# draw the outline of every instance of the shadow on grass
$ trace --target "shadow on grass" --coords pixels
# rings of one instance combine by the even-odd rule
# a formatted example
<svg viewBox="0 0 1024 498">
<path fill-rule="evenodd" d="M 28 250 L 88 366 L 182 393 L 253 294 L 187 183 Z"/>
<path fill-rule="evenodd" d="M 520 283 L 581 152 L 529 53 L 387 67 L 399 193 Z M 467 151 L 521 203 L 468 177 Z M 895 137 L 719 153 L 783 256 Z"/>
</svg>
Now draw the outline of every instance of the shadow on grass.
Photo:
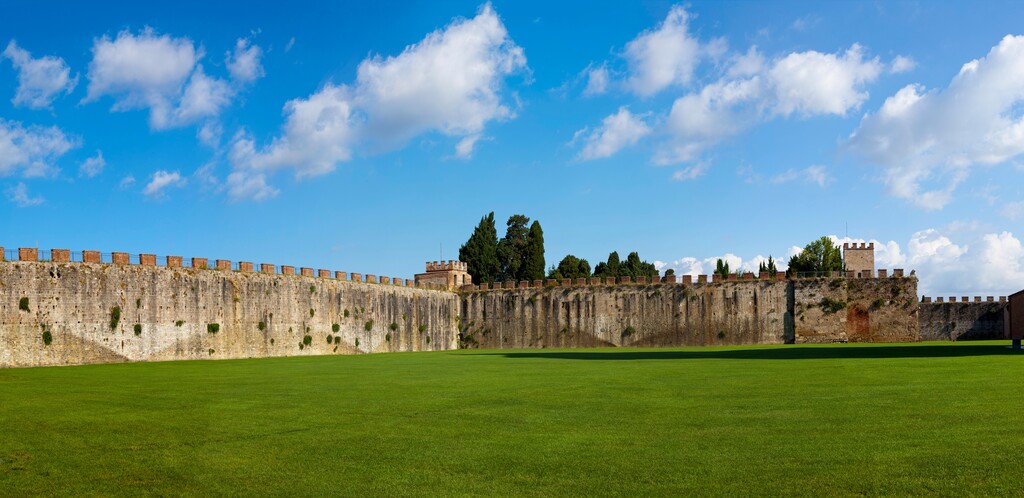
<svg viewBox="0 0 1024 498">
<path fill-rule="evenodd" d="M 540 350 L 534 351 L 497 352 L 489 353 L 517 359 L 534 358 L 579 360 L 680 360 L 713 359 L 776 360 L 841 359 L 930 358 L 1020 355 L 1024 357 L 1021 351 L 1008 350 L 1004 344 L 969 345 L 908 345 L 897 346 L 828 345 L 822 346 L 788 346 L 748 349 L 730 349 L 711 347 L 705 350 L 666 350 L 662 351 L 654 350 L 609 349 L 605 350 L 553 351 Z"/>
</svg>

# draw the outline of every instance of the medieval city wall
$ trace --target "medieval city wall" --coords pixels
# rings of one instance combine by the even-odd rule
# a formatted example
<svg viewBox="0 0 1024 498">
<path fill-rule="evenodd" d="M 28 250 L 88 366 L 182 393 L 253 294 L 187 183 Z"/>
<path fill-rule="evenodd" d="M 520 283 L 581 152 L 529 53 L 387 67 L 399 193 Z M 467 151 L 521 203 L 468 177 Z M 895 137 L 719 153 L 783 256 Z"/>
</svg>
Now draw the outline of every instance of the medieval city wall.
<svg viewBox="0 0 1024 498">
<path fill-rule="evenodd" d="M 874 342 L 909 342 L 918 340 L 918 316 L 917 277 L 892 276 L 875 278 L 817 278 L 792 280 L 794 309 L 795 343 Z"/>
<path fill-rule="evenodd" d="M 905 342 L 918 340 L 917 278 L 904 276 L 900 269 L 890 278 L 884 270 L 879 278 L 857 278 L 847 275 L 804 279 L 752 278 L 710 281 L 703 275 L 694 284 L 689 277 L 680 282 L 638 283 L 599 279 L 506 285 L 499 289 L 471 287 L 463 294 L 461 331 L 464 346 L 492 348 L 545 347 L 660 346 L 856 342 Z"/>
<path fill-rule="evenodd" d="M 792 341 L 792 322 L 788 307 L 788 282 L 774 280 L 761 280 L 683 285 L 667 283 L 644 284 L 626 283 L 568 286 L 551 286 L 469 291 L 462 294 L 462 315 L 460 327 L 464 346 L 490 348 L 519 348 L 628 346 L 635 347 L 746 344 L 780 344 Z"/>
<path fill-rule="evenodd" d="M 972 300 L 963 295 L 959 300 L 955 297 L 945 298 L 923 297 L 919 309 L 919 334 L 922 341 L 941 340 L 992 340 L 1007 339 L 1007 328 L 1004 322 L 1006 309 L 1008 305 L 1006 297 L 997 298 L 993 296 L 984 297 L 976 296 Z"/>
<path fill-rule="evenodd" d="M 455 293 L 382 283 L 356 281 L 308 275 L 142 265 L 65 262 L 0 261 L 0 367 L 194 359 L 214 359 L 452 349 L 457 347 L 458 297 Z"/>
</svg>

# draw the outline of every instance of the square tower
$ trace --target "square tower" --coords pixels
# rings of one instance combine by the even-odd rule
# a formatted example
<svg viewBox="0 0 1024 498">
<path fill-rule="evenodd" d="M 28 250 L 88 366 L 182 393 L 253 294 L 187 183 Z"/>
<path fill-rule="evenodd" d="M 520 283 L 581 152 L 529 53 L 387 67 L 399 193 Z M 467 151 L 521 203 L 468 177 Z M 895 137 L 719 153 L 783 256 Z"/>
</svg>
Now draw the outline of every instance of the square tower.
<svg viewBox="0 0 1024 498">
<path fill-rule="evenodd" d="M 847 273 L 852 271 L 857 278 L 873 278 L 875 269 L 874 260 L 874 243 L 859 243 L 844 243 L 843 248 L 843 255 Z"/>
<path fill-rule="evenodd" d="M 414 279 L 418 287 L 421 283 L 440 286 L 450 289 L 457 289 L 464 285 L 472 284 L 471 276 L 468 272 L 468 264 L 464 262 L 449 260 L 447 262 L 443 261 L 426 262 L 426 273 L 416 274 Z"/>
</svg>

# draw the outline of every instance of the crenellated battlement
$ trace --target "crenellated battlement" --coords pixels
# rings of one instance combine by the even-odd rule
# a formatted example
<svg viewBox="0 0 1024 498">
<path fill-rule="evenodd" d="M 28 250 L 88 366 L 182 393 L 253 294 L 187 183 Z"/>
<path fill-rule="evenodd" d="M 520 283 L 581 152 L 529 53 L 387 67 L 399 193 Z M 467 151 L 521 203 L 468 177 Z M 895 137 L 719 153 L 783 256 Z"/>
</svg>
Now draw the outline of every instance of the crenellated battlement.
<svg viewBox="0 0 1024 498">
<path fill-rule="evenodd" d="M 446 261 L 440 261 L 426 262 L 426 272 L 449 271 L 464 271 L 468 272 L 468 263 L 454 260 L 450 260 Z"/>
<path fill-rule="evenodd" d="M 553 279 L 513 282 L 502 282 L 484 283 L 477 285 L 467 284 L 459 288 L 464 291 L 482 291 L 529 288 L 633 285 L 680 285 L 738 283 L 745 282 L 749 283 L 824 278 L 873 279 L 904 278 L 904 269 L 893 269 L 891 273 L 887 270 L 881 268 L 876 274 L 872 275 L 865 272 L 813 272 L 787 276 L 786 272 L 777 272 L 774 277 L 767 273 L 755 274 L 747 271 L 742 276 L 731 274 L 724 278 L 717 275 L 673 275 L 661 277 L 596 277 L 558 280 Z"/>
<path fill-rule="evenodd" d="M 965 303 L 1007 303 L 1007 296 L 997 296 L 973 296 L 972 300 L 970 296 L 960 296 L 958 301 L 957 296 L 949 296 L 948 298 L 944 296 L 922 296 L 920 302 L 923 304 L 942 304 Z"/>
<path fill-rule="evenodd" d="M 353 282 L 377 283 L 376 278 L 370 279 L 370 273 L 364 281 L 360 273 L 338 271 L 332 272 L 326 269 L 315 269 L 308 267 L 298 267 L 291 265 L 279 265 L 267 263 L 256 264 L 248 261 L 233 262 L 225 259 L 212 259 L 200 257 L 184 258 L 180 256 L 171 255 L 160 257 L 154 254 L 132 254 L 125 252 L 112 252 L 106 253 L 94 250 L 73 251 L 65 249 L 40 250 L 36 248 L 20 248 L 16 250 L 6 250 L 0 245 L 0 262 L 37 262 L 156 266 L 171 268 L 218 271 L 228 271 L 338 280 Z M 397 277 L 380 277 L 379 284 L 442 290 L 448 287 L 429 282 L 416 283 L 414 279 L 408 279 Z M 433 262 L 437 265 L 445 266 L 455 263 L 454 267 L 465 267 L 465 263 L 450 261 L 446 263 Z"/>
<path fill-rule="evenodd" d="M 843 250 L 874 250 L 874 242 L 868 243 L 859 243 L 859 247 L 857 243 L 843 243 Z"/>
</svg>

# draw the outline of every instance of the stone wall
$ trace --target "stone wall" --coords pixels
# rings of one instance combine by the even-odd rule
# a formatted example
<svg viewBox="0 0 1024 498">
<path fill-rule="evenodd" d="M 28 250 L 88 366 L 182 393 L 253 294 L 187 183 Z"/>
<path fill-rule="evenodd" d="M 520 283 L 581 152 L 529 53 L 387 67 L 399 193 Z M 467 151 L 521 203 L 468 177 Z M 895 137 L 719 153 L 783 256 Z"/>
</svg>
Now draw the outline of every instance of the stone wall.
<svg viewBox="0 0 1024 498">
<path fill-rule="evenodd" d="M 464 292 L 462 296 L 462 315 L 460 327 L 464 346 L 492 348 L 595 347 L 602 346 L 666 346 L 744 344 L 777 344 L 792 341 L 792 321 L 787 306 L 788 283 L 784 281 L 737 281 L 720 283 L 688 285 L 662 284 L 625 284 L 527 288 Z"/>
<path fill-rule="evenodd" d="M 920 339 L 925 341 L 936 340 L 997 340 L 1006 338 L 1004 323 L 1004 311 L 1008 304 L 1005 300 L 999 301 L 952 302 L 940 302 L 930 301 L 920 303 L 918 319 Z"/>
<path fill-rule="evenodd" d="M 20 261 L 0 263 L 0 367 L 194 359 L 235 358 L 446 349 L 457 347 L 458 295 L 449 292 L 294 275 L 154 266 Z M 119 308 L 119 319 L 114 320 L 114 307 Z M 308 334 L 309 344 L 302 344 Z"/>
<path fill-rule="evenodd" d="M 918 340 L 918 320 L 917 277 L 891 277 L 887 278 L 824 278 L 792 280 L 795 330 L 795 343 L 865 342 L 906 342 Z"/>
</svg>

